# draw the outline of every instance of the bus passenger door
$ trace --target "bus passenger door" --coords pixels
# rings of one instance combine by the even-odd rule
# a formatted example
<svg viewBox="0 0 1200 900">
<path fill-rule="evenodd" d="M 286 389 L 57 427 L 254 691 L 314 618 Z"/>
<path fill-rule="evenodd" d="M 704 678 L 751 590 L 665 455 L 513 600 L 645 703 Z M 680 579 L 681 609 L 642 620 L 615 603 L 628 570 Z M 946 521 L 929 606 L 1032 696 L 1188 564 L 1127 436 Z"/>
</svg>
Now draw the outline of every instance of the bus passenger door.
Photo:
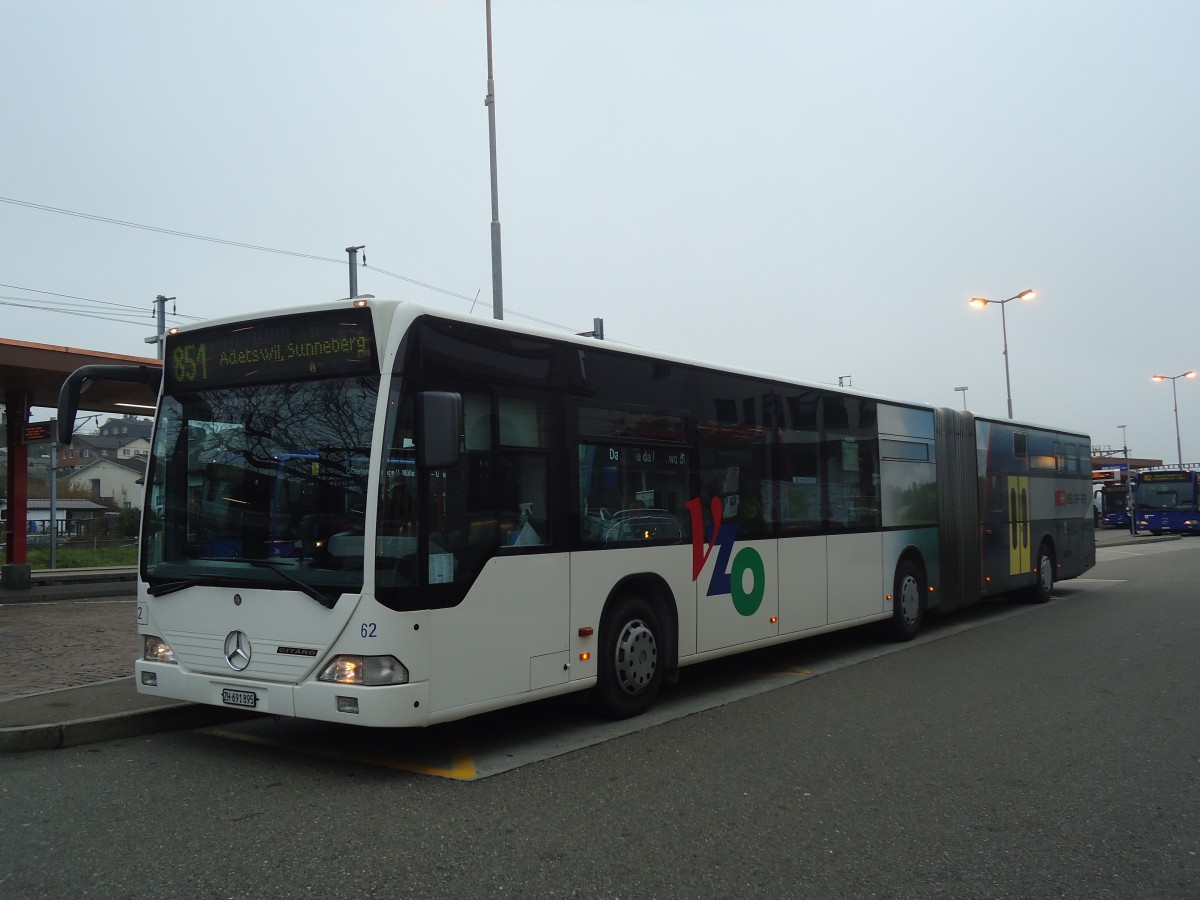
<svg viewBox="0 0 1200 900">
<path fill-rule="evenodd" d="M 1030 529 L 1029 476 L 1008 476 L 1008 486 L 1006 506 L 1007 529 L 1009 550 L 1009 575 L 1017 575 L 1031 572 Z"/>
</svg>

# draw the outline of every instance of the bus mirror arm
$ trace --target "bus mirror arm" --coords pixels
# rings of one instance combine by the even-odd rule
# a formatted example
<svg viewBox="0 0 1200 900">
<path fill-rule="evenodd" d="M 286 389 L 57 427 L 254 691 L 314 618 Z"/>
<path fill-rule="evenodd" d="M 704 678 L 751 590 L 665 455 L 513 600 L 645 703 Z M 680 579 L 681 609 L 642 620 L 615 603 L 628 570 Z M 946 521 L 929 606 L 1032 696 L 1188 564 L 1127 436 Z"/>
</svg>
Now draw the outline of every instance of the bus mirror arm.
<svg viewBox="0 0 1200 900">
<path fill-rule="evenodd" d="M 80 403 L 80 396 L 92 382 L 105 381 L 144 384 L 151 388 L 156 398 L 161 385 L 162 369 L 153 366 L 123 365 L 87 365 L 76 370 L 66 378 L 60 390 L 57 418 L 57 438 L 60 444 L 70 444 Z"/>
<path fill-rule="evenodd" d="M 426 391 L 416 394 L 417 432 L 417 467 L 438 469 L 454 467 L 459 459 L 459 449 L 463 418 L 461 393 Z"/>
</svg>

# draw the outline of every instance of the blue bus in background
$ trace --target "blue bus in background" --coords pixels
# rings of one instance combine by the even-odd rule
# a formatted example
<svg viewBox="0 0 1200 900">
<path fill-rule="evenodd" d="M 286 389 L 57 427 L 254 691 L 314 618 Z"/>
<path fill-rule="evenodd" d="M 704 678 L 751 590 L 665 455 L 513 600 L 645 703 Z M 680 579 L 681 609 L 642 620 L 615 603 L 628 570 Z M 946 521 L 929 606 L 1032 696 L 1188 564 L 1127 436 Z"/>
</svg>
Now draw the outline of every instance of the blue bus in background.
<svg viewBox="0 0 1200 900">
<path fill-rule="evenodd" d="M 1093 483 L 1093 503 L 1095 510 L 1097 527 L 1130 529 L 1130 517 L 1129 470 L 1126 464 L 1107 464 L 1092 469 Z"/>
<path fill-rule="evenodd" d="M 1154 536 L 1165 533 L 1200 534 L 1200 464 L 1188 464 L 1181 467 L 1157 467 L 1136 472 L 1131 480 L 1137 529 L 1150 531 Z"/>
<path fill-rule="evenodd" d="M 1129 504 L 1129 489 L 1127 484 L 1113 484 L 1104 484 L 1100 491 L 1102 515 L 1101 520 L 1101 526 L 1108 528 L 1123 528 L 1128 529 L 1130 523 Z"/>
</svg>

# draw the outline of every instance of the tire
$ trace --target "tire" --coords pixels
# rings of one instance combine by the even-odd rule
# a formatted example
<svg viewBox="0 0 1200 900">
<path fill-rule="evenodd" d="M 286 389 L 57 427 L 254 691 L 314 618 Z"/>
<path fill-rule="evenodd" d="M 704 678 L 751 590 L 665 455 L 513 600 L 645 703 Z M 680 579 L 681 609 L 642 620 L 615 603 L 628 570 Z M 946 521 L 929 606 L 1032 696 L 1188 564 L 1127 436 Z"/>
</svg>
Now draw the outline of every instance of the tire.
<svg viewBox="0 0 1200 900">
<path fill-rule="evenodd" d="M 893 639 L 899 641 L 908 641 L 913 639 L 919 630 L 923 621 L 925 604 L 925 589 L 924 578 L 919 566 L 913 560 L 904 560 L 897 567 L 894 584 L 892 617 L 888 622 L 888 632 Z"/>
<path fill-rule="evenodd" d="M 1048 542 L 1044 541 L 1039 548 L 1037 556 L 1037 564 L 1036 579 L 1034 585 L 1027 589 L 1026 596 L 1029 602 L 1041 604 L 1048 602 L 1051 598 L 1054 580 L 1054 562 L 1053 553 Z"/>
<path fill-rule="evenodd" d="M 626 594 L 616 599 L 606 612 L 601 624 L 601 636 L 598 664 L 598 682 L 592 692 L 593 703 L 603 715 L 616 719 L 628 718 L 642 713 L 652 705 L 662 684 L 666 659 L 663 654 L 665 642 L 658 616 L 652 606 L 636 594 Z"/>
</svg>

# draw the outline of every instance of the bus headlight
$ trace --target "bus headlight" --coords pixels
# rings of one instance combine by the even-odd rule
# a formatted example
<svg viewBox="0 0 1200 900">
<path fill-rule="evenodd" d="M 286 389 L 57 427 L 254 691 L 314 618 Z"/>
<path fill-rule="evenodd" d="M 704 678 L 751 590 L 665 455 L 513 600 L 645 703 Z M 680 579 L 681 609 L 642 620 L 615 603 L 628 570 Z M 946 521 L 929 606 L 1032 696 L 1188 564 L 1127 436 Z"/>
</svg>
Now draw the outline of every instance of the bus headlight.
<svg viewBox="0 0 1200 900">
<path fill-rule="evenodd" d="M 393 656 L 371 656 L 341 655 L 332 660 L 321 673 L 318 680 L 331 683 L 368 686 L 402 684 L 409 683 L 409 673 L 406 667 Z"/>
<path fill-rule="evenodd" d="M 143 660 L 164 663 L 177 663 L 175 653 L 168 643 L 158 636 L 152 635 L 143 635 L 144 650 L 143 651 Z"/>
</svg>

